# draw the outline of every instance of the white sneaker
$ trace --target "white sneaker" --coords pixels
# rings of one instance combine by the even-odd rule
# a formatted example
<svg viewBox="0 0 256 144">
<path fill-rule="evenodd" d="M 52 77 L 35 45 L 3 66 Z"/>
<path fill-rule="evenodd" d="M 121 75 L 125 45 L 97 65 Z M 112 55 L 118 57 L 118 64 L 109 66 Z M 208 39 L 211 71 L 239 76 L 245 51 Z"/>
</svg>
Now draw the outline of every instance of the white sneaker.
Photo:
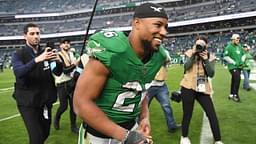
<svg viewBox="0 0 256 144">
<path fill-rule="evenodd" d="M 213 144 L 225 144 L 221 141 L 217 141 Z"/>
<path fill-rule="evenodd" d="M 191 144 L 190 139 L 187 137 L 185 137 L 181 136 L 180 143 L 181 144 Z"/>
<path fill-rule="evenodd" d="M 234 95 L 232 94 L 231 93 L 228 97 L 229 101 L 231 99 L 233 99 Z"/>
</svg>

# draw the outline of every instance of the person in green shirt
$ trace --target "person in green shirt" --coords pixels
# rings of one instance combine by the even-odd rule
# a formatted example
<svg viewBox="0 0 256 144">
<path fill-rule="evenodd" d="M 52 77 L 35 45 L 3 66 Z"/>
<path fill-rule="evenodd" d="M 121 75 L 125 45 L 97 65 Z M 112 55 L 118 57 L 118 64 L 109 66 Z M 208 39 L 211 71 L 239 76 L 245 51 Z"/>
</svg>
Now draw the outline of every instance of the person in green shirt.
<svg viewBox="0 0 256 144">
<path fill-rule="evenodd" d="M 86 129 L 87 131 L 86 136 L 85 143 L 96 144 L 147 144 L 150 140 L 150 128 L 148 106 L 148 102 L 146 92 L 146 84 L 150 84 L 161 67 L 167 59 L 166 54 L 162 45 L 162 41 L 167 35 L 168 16 L 163 7 L 157 4 L 151 3 L 144 3 L 136 8 L 132 22 L 132 29 L 128 36 L 124 32 L 110 31 L 100 31 L 90 37 L 87 43 L 86 48 L 90 58 L 77 82 L 74 95 L 74 108 L 76 112 L 83 120 L 87 124 Z"/>
<path fill-rule="evenodd" d="M 250 91 L 251 90 L 249 82 L 250 73 L 253 63 L 253 57 L 250 52 L 250 46 L 246 44 L 244 44 L 243 47 L 244 51 L 244 55 L 242 57 L 242 61 L 244 62 L 243 71 L 244 80 L 243 83 L 243 89 L 248 90 L 246 91 Z"/>
<path fill-rule="evenodd" d="M 241 78 L 240 76 L 243 64 L 242 57 L 244 52 L 240 43 L 240 36 L 237 34 L 233 34 L 231 38 L 231 42 L 227 44 L 227 45 L 224 50 L 224 59 L 227 63 L 228 69 L 231 74 L 231 83 L 230 94 L 228 98 L 233 100 L 236 102 L 240 102 L 239 91 L 239 89 Z"/>
</svg>

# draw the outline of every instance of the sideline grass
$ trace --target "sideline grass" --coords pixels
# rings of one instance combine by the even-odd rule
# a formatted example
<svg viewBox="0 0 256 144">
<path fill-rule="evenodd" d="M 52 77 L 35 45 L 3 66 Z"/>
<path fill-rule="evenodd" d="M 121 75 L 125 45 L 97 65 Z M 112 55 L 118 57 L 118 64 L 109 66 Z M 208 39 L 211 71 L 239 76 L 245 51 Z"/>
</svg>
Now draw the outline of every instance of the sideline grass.
<svg viewBox="0 0 256 144">
<path fill-rule="evenodd" d="M 255 90 L 249 91 L 250 92 L 243 90 L 240 86 L 241 103 L 236 103 L 227 99 L 230 89 L 230 75 L 227 69 L 222 66 L 217 64 L 216 67 L 215 77 L 213 79 L 214 96 L 213 100 L 219 121 L 220 125 L 223 142 L 226 144 L 254 144 L 256 141 L 256 130 L 254 126 L 256 125 L 256 120 L 255 116 L 256 112 L 255 106 L 256 98 L 255 94 Z M 153 101 L 152 105 L 150 109 L 152 130 L 153 137 L 156 144 L 178 144 L 180 139 L 181 131 L 176 132 L 178 133 L 171 134 L 167 133 L 166 122 L 162 111 L 157 101 Z M 194 109 L 193 115 L 190 126 L 189 132 L 189 136 L 193 144 L 199 144 L 200 138 L 200 134 L 203 112 L 202 114 L 202 109 L 198 103 L 196 102 Z M 182 78 L 183 72 L 182 66 L 176 65 L 170 67 L 168 80 L 167 82 L 170 92 L 179 89 L 179 83 Z M 177 122 L 181 122 L 182 116 L 182 109 L 181 105 L 173 102 L 171 104 L 174 112 L 174 116 Z"/>
<path fill-rule="evenodd" d="M 216 65 L 216 74 L 213 80 L 214 94 L 214 103 L 219 120 L 221 129 L 222 137 L 225 144 L 254 144 L 256 141 L 256 130 L 254 127 L 256 124 L 255 116 L 256 112 L 255 105 L 256 99 L 255 90 L 248 92 L 240 89 L 240 92 L 242 103 L 236 103 L 227 99 L 229 93 L 230 81 L 230 75 L 226 69 L 219 65 Z M 157 101 L 153 100 L 150 109 L 152 132 L 155 144 L 178 144 L 180 137 L 180 130 L 173 134 L 168 133 L 164 116 L 161 108 Z M 7 121 L 0 122 L 0 144 L 11 144 L 15 143 L 20 144 L 27 144 L 28 140 L 25 128 L 21 116 Z M 58 131 L 51 129 L 51 135 L 45 144 L 73 144 L 77 143 L 77 135 L 70 132 L 69 112 L 67 110 L 61 120 L 61 129 Z M 8 91 L 5 93 L 0 93 L 0 119 L 13 115 L 18 113 L 15 102 L 11 96 L 12 91 Z M 202 118 L 202 108 L 196 103 L 190 127 L 189 137 L 190 137 L 193 144 L 199 144 Z M 170 67 L 169 73 L 169 77 L 167 82 L 170 92 L 179 88 L 179 83 L 183 74 L 182 66 L 175 65 Z M 5 70 L 4 73 L 0 73 L 0 89 L 5 88 L 12 87 L 14 80 L 13 73 L 9 70 Z M 171 102 L 175 118 L 178 124 L 180 123 L 182 118 L 182 110 L 181 103 L 177 103 Z M 53 115 L 55 114 L 57 106 L 53 106 Z"/>
</svg>

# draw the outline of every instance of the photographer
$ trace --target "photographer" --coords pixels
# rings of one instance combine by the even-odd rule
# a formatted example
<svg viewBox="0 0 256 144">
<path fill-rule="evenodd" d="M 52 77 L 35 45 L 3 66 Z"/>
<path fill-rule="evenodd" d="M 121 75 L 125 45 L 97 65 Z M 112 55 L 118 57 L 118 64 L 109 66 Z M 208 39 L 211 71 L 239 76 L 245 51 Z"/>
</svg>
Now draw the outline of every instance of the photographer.
<svg viewBox="0 0 256 144">
<path fill-rule="evenodd" d="M 220 131 L 218 122 L 213 103 L 210 95 L 212 94 L 212 89 L 208 80 L 208 77 L 214 77 L 214 63 L 215 57 L 209 54 L 207 50 L 207 45 L 208 41 L 206 37 L 200 36 L 196 39 L 196 42 L 192 49 L 185 52 L 185 54 L 188 58 L 184 65 L 185 70 L 183 79 L 180 84 L 181 86 L 181 92 L 183 112 L 182 127 L 182 136 L 179 144 L 191 144 L 191 143 L 188 137 L 189 126 L 192 115 L 195 99 L 199 102 L 206 114 L 209 120 L 211 128 L 214 138 L 216 144 L 222 144 L 221 139 Z"/>
<path fill-rule="evenodd" d="M 28 23 L 24 28 L 24 38 L 26 41 L 26 46 L 23 48 L 17 49 L 12 58 L 13 71 L 16 79 L 15 87 L 13 95 L 16 101 L 19 112 L 20 112 L 24 122 L 29 135 L 29 144 L 43 144 L 49 135 L 50 131 L 51 118 L 51 114 L 52 104 L 56 101 L 57 97 L 57 93 L 52 73 L 59 76 L 62 72 L 62 65 L 61 61 L 56 52 L 52 51 L 50 47 L 46 47 L 45 49 L 41 49 L 39 45 L 40 39 L 40 31 L 38 26 L 32 23 Z M 51 61 L 56 63 L 52 65 Z"/>
<path fill-rule="evenodd" d="M 54 128 L 57 130 L 61 129 L 60 128 L 60 122 L 61 116 L 67 109 L 69 103 L 70 109 L 70 121 L 71 125 L 70 127 L 72 132 L 74 133 L 78 133 L 78 129 L 76 125 L 76 115 L 73 110 L 73 98 L 74 84 L 72 80 L 72 79 L 75 69 L 79 62 L 80 61 L 76 59 L 72 51 L 70 51 L 70 40 L 68 39 L 63 39 L 60 43 L 60 51 L 58 52 L 62 61 L 63 61 L 63 73 L 59 76 L 54 78 L 57 85 L 57 91 L 59 99 L 60 104 L 55 115 L 54 122 Z"/>
</svg>

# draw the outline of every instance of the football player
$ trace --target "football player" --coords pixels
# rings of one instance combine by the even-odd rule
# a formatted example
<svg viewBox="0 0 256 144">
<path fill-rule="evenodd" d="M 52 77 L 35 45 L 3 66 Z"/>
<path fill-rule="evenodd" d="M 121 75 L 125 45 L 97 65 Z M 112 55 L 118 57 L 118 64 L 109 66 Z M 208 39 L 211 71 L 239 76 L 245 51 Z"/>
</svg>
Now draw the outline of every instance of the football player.
<svg viewBox="0 0 256 144">
<path fill-rule="evenodd" d="M 145 3 L 136 8 L 132 24 L 132 29 L 127 37 L 123 32 L 111 31 L 101 31 L 91 36 L 87 44 L 87 51 L 90 56 L 90 59 L 78 80 L 75 91 L 74 102 L 74 107 L 76 112 L 83 120 L 87 124 L 86 129 L 86 136 L 85 143 L 96 144 L 136 144 L 149 143 L 151 138 L 150 133 L 150 128 L 148 106 L 148 102 L 145 96 L 146 85 L 152 81 L 160 68 L 166 60 L 166 55 L 162 43 L 167 34 L 168 17 L 164 9 L 160 5 L 151 3 Z"/>
</svg>

